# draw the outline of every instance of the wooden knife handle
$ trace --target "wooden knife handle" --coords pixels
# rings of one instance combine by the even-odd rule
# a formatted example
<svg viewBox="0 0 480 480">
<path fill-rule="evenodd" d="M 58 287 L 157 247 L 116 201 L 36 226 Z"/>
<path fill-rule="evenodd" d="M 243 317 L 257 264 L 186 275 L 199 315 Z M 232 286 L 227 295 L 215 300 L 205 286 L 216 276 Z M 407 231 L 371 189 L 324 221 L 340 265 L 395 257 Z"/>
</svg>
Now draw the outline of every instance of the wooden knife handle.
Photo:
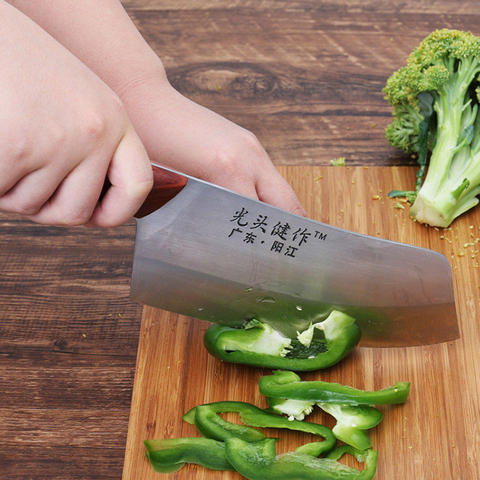
<svg viewBox="0 0 480 480">
<path fill-rule="evenodd" d="M 158 209 L 164 205 L 178 194 L 185 186 L 187 184 L 188 178 L 176 173 L 152 164 L 154 183 L 152 189 L 142 205 L 133 217 L 137 218 L 141 218 L 146 216 Z M 105 181 L 100 197 L 100 201 L 106 193 L 111 184 L 107 177 Z"/>
<path fill-rule="evenodd" d="M 153 170 L 154 184 L 148 196 L 140 208 L 134 216 L 136 218 L 141 218 L 148 215 L 164 205 L 178 194 L 185 186 L 188 180 L 187 178 L 179 174 L 162 168 L 156 165 L 152 165 Z"/>
</svg>

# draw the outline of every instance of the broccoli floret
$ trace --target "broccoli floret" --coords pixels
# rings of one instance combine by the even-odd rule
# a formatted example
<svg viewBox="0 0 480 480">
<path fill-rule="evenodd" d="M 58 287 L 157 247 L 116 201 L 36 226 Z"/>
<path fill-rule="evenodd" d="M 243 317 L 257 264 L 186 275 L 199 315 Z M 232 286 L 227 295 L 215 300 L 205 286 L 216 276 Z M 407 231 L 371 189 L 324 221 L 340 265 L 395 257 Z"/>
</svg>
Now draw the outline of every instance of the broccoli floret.
<svg viewBox="0 0 480 480">
<path fill-rule="evenodd" d="M 410 55 L 406 66 L 401 68 L 389 78 L 384 89 L 385 96 L 393 107 L 394 121 L 387 127 L 386 136 L 393 146 L 418 155 L 420 167 L 414 192 L 390 192 L 390 196 L 405 196 L 413 204 L 410 210 L 410 216 L 419 222 L 438 227 L 446 227 L 457 217 L 477 204 L 480 191 L 480 117 L 479 111 L 480 77 L 480 39 L 471 33 L 455 30 L 443 29 L 430 33 Z"/>
<path fill-rule="evenodd" d="M 338 158 L 337 158 L 330 160 L 330 163 L 334 166 L 345 166 L 346 159 L 344 158 L 346 157 L 340 157 Z"/>
</svg>

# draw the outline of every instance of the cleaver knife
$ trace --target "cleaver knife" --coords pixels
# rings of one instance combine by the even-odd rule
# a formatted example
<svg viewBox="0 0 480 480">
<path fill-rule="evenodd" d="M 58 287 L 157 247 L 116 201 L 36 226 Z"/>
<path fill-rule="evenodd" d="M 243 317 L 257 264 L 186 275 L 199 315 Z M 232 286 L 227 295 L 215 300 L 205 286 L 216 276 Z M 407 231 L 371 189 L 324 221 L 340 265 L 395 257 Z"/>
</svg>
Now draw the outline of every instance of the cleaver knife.
<svg viewBox="0 0 480 480">
<path fill-rule="evenodd" d="M 399 347 L 434 344 L 459 339 L 451 265 L 443 254 L 426 249 L 356 233 L 299 216 L 223 188 L 157 165 L 152 165 L 154 172 L 154 188 L 136 215 L 136 237 L 131 288 L 132 299 L 141 303 L 180 314 L 230 326 L 240 326 L 246 321 L 254 318 L 265 322 L 289 337 L 294 337 L 314 322 L 322 321 L 335 308 L 355 318 L 362 331 L 361 345 L 371 347 Z"/>
</svg>

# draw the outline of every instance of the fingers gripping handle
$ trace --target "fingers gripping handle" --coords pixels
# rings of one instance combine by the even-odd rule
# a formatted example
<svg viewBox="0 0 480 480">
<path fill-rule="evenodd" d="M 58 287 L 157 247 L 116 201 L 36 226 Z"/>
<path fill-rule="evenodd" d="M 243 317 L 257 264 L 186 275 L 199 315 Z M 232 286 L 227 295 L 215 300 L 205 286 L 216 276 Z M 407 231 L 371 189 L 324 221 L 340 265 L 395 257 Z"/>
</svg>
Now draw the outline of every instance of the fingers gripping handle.
<svg viewBox="0 0 480 480">
<path fill-rule="evenodd" d="M 152 164 L 154 183 L 150 192 L 142 205 L 133 217 L 137 218 L 141 218 L 146 216 L 158 209 L 164 205 L 178 194 L 185 186 L 187 184 L 188 178 L 177 173 Z M 100 197 L 100 201 L 103 198 L 107 191 L 112 186 L 108 178 L 105 181 Z"/>
<path fill-rule="evenodd" d="M 134 216 L 136 218 L 141 218 L 148 215 L 164 205 L 178 194 L 185 186 L 188 180 L 187 178 L 175 172 L 164 169 L 156 165 L 152 165 L 153 170 L 154 182 L 152 189 L 143 204 Z"/>
</svg>

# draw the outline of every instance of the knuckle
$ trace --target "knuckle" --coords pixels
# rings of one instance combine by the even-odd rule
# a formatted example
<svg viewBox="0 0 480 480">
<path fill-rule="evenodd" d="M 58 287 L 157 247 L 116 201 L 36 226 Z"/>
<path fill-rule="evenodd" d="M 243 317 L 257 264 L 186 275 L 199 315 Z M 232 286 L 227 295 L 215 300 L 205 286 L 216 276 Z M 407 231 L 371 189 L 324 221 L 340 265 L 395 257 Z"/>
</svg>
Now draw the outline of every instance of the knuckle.
<svg viewBox="0 0 480 480">
<path fill-rule="evenodd" d="M 84 114 L 83 129 L 84 139 L 91 144 L 96 145 L 102 143 L 108 138 L 120 135 L 125 126 L 127 117 L 126 110 L 122 102 L 118 96 L 112 94 L 108 100 L 106 109 L 100 109 L 95 105 L 91 106 Z"/>
<path fill-rule="evenodd" d="M 216 156 L 216 160 L 223 168 L 238 168 L 247 159 L 254 158 L 266 157 L 266 153 L 256 136 L 252 133 L 243 129 L 237 137 L 236 141 L 229 144 L 228 148 L 218 148 L 214 154 Z"/>
<path fill-rule="evenodd" d="M 301 205 L 296 202 L 295 206 L 292 209 L 292 213 L 296 214 L 300 216 L 307 217 L 307 213 L 302 205 Z"/>
<path fill-rule="evenodd" d="M 243 131 L 242 140 L 243 148 L 249 156 L 256 158 L 262 157 L 267 158 L 268 156 L 266 152 L 258 139 L 254 133 L 245 130 Z"/>
<path fill-rule="evenodd" d="M 253 150 L 257 150 L 263 152 L 263 148 L 260 143 L 256 135 L 250 131 L 246 130 L 243 130 L 242 135 L 242 139 L 245 144 L 247 148 L 249 148 Z"/>
<path fill-rule="evenodd" d="M 108 121 L 104 115 L 97 111 L 91 111 L 85 114 L 83 125 L 83 134 L 85 141 L 89 144 L 98 144 L 104 137 L 108 129 Z"/>
<path fill-rule="evenodd" d="M 237 135 L 235 141 L 228 143 L 228 145 L 217 145 L 215 149 L 210 152 L 211 160 L 208 164 L 208 170 L 204 172 L 206 180 L 214 179 L 222 179 L 227 183 L 241 178 L 248 179 L 255 179 L 262 165 L 266 165 L 266 161 L 270 162 L 268 155 L 254 134 L 246 130 L 241 130 Z"/>
<path fill-rule="evenodd" d="M 73 227 L 86 224 L 91 217 L 96 205 L 88 201 L 68 202 L 59 203 L 59 201 L 55 201 L 53 207 L 54 211 L 60 225 L 65 225 Z"/>
<path fill-rule="evenodd" d="M 21 169 L 21 166 L 30 158 L 33 153 L 33 149 L 24 132 L 12 128 L 3 134 L 0 140 L 0 146 L 3 158 L 6 158 L 8 162 L 14 164 L 16 168 Z"/>
<path fill-rule="evenodd" d="M 77 226 L 84 225 L 91 218 L 92 214 L 92 210 L 86 206 L 77 206 L 63 211 L 60 218 L 60 223 L 67 226 Z"/>
<path fill-rule="evenodd" d="M 35 215 L 41 210 L 42 204 L 32 199 L 24 198 L 17 201 L 12 201 L 11 204 L 10 210 L 16 213 L 26 217 Z"/>
<path fill-rule="evenodd" d="M 69 137 L 67 128 L 59 123 L 53 123 L 49 125 L 49 136 L 50 140 L 49 151 L 48 153 L 51 155 L 58 151 L 65 151 L 65 147 L 69 140 Z"/>
</svg>

